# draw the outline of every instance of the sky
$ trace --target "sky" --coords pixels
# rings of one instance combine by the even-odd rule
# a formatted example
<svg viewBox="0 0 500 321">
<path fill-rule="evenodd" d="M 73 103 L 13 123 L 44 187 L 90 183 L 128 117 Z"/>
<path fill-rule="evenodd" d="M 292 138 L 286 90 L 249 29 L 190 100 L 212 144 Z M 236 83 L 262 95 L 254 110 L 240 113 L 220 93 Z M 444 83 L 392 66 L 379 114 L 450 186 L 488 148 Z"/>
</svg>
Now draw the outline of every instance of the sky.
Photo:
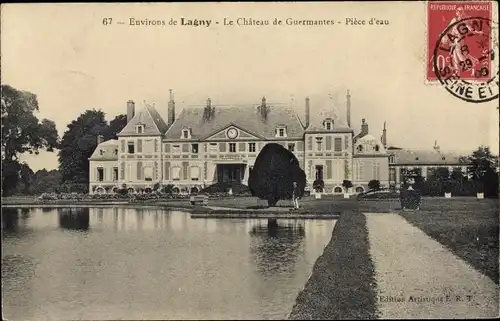
<svg viewBox="0 0 500 321">
<path fill-rule="evenodd" d="M 14 4 L 2 5 L 1 25 L 2 83 L 37 94 L 40 108 L 37 117 L 53 119 L 61 136 L 67 125 L 87 109 L 102 109 L 109 120 L 126 110 L 126 102 L 132 98 L 140 109 L 143 102 L 154 103 L 161 114 L 166 116 L 169 89 L 173 89 L 178 113 L 183 106 L 204 104 L 209 96 L 214 105 L 258 104 L 264 95 L 268 102 L 293 103 L 299 113 L 303 115 L 305 97 L 311 97 L 311 115 L 321 109 L 332 108 L 345 118 L 345 93 L 349 89 L 352 96 L 352 127 L 359 132 L 362 118 L 366 119 L 374 136 L 380 137 L 383 123 L 387 122 L 388 144 L 415 149 L 431 149 L 436 139 L 442 150 L 470 151 L 481 145 L 489 145 L 494 152 L 498 153 L 498 102 L 476 104 L 463 101 L 451 95 L 440 85 L 425 83 L 426 51 L 426 6 L 420 2 L 380 2 L 354 3 L 340 2 L 336 3 L 262 3 L 80 4 Z M 33 170 L 58 168 L 57 153 L 42 152 L 39 156 L 22 155 Z M 332 26 L 272 26 L 273 18 L 284 20 L 325 19 L 343 22 Z M 223 26 L 224 18 L 231 20 L 242 18 L 271 21 L 269 26 Z M 168 26 L 170 18 L 178 20 L 187 19 L 213 20 L 210 26 Z M 346 17 L 364 21 L 373 18 L 389 21 L 389 25 L 346 25 Z M 145 26 L 129 25 L 129 18 L 140 20 L 165 20 L 166 26 Z M 103 18 L 112 18 L 111 25 L 103 25 Z"/>
</svg>

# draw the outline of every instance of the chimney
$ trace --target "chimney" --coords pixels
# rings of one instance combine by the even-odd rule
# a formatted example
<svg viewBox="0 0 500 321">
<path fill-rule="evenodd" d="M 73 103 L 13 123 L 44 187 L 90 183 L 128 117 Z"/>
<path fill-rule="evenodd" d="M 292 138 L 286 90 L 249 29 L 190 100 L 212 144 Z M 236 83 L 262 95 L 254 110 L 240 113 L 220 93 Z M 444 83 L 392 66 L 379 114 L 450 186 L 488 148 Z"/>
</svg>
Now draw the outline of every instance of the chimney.
<svg viewBox="0 0 500 321">
<path fill-rule="evenodd" d="M 101 144 L 104 140 L 104 136 L 102 135 L 98 135 L 97 138 L 97 145 Z"/>
<path fill-rule="evenodd" d="M 169 98 L 167 116 L 167 125 L 170 127 L 173 123 L 175 120 L 175 103 L 173 94 L 172 89 L 169 89 Z"/>
<path fill-rule="evenodd" d="M 130 100 L 128 101 L 127 102 L 127 124 L 131 121 L 135 114 L 135 105 L 134 101 Z"/>
<path fill-rule="evenodd" d="M 362 137 L 368 134 L 368 125 L 363 117 L 362 122 L 361 130 L 361 134 L 360 136 Z"/>
<path fill-rule="evenodd" d="M 264 96 L 262 99 L 261 108 L 260 106 L 261 117 L 264 119 L 268 118 L 267 117 L 267 108 L 266 99 Z"/>
<path fill-rule="evenodd" d="M 347 108 L 347 124 L 350 129 L 351 125 L 351 97 L 349 91 L 350 90 L 347 90 L 347 94 L 346 98 L 347 98 L 346 104 Z"/>
<path fill-rule="evenodd" d="M 309 126 L 310 122 L 310 98 L 308 97 L 306 97 L 305 102 L 305 127 L 307 128 Z"/>
<path fill-rule="evenodd" d="M 206 120 L 209 120 L 211 118 L 212 114 L 212 109 L 211 100 L 209 97 L 206 102 L 206 106 L 204 108 L 203 118 Z"/>
<path fill-rule="evenodd" d="M 383 143 L 384 148 L 386 147 L 387 143 L 386 126 L 386 122 L 384 120 L 383 134 L 382 132 L 381 140 L 382 145 Z"/>
</svg>

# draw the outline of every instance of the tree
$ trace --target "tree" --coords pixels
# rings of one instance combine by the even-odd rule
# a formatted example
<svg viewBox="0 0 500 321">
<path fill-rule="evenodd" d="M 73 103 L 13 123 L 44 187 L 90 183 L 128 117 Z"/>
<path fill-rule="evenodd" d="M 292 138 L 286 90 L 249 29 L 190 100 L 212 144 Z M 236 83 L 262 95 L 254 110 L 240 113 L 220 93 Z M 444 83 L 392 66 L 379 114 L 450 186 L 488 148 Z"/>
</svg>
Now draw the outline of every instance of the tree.
<svg viewBox="0 0 500 321">
<path fill-rule="evenodd" d="M 474 183 L 478 188 L 478 192 L 484 192 L 486 197 L 498 197 L 498 173 L 497 169 L 498 165 L 498 158 L 491 154 L 489 147 L 485 146 L 481 146 L 468 157 L 468 162 L 470 165 L 468 168 L 468 175 L 474 182 Z"/>
<path fill-rule="evenodd" d="M 36 172 L 32 181 L 30 190 L 31 194 L 35 195 L 39 195 L 45 193 L 54 193 L 61 182 L 61 175 L 59 171 L 55 169 L 50 171 L 45 170 L 47 169 L 43 169 Z"/>
<path fill-rule="evenodd" d="M 373 180 L 369 181 L 368 186 L 370 190 L 379 190 L 380 188 L 380 182 L 381 181 L 373 179 L 375 180 Z"/>
<path fill-rule="evenodd" d="M 262 149 L 257 157 L 252 171 L 249 177 L 248 183 L 251 194 L 260 198 L 268 201 L 269 206 L 275 206 L 278 201 L 282 199 L 288 199 L 292 198 L 293 192 L 293 182 L 296 182 L 300 193 L 299 197 L 303 196 L 304 189 L 306 184 L 306 176 L 304 172 L 300 167 L 297 158 L 289 151 L 280 144 L 273 143 L 269 143 Z"/>
<path fill-rule="evenodd" d="M 81 114 L 78 118 L 67 125 L 67 129 L 62 138 L 59 154 L 59 167 L 65 189 L 74 189 L 78 191 L 85 191 L 88 185 L 89 169 L 89 159 L 97 146 L 97 137 L 101 134 L 105 140 L 116 138 L 117 133 L 121 131 L 126 124 L 126 115 L 121 115 L 117 116 L 108 124 L 105 119 L 105 114 L 100 110 L 88 110 Z"/>
<path fill-rule="evenodd" d="M 1 140 L 2 156 L 2 195 L 7 196 L 15 193 L 17 184 L 21 176 L 21 171 L 23 167 L 18 160 L 19 155 L 27 152 L 31 154 L 38 154 L 40 149 L 45 149 L 52 152 L 58 143 L 58 136 L 55 124 L 52 120 L 44 119 L 40 122 L 35 113 L 39 111 L 38 100 L 36 95 L 29 92 L 16 89 L 8 85 L 1 85 L 1 112 L 2 134 Z"/>
</svg>

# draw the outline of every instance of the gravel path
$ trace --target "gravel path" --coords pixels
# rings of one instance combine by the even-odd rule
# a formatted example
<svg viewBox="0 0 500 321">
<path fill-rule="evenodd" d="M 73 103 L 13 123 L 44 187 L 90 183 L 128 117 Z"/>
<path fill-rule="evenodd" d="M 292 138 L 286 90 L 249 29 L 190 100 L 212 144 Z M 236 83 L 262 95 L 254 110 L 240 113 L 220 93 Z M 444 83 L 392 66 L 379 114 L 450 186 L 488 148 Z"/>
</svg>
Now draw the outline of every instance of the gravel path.
<svg viewBox="0 0 500 321">
<path fill-rule="evenodd" d="M 375 268 L 375 276 L 377 283 L 377 305 L 380 317 L 385 319 L 402 318 L 470 318 L 495 317 L 499 315 L 498 287 L 487 277 L 477 271 L 464 261 L 453 254 L 442 245 L 432 239 L 419 229 L 413 226 L 397 214 L 366 213 L 371 255 Z"/>
</svg>

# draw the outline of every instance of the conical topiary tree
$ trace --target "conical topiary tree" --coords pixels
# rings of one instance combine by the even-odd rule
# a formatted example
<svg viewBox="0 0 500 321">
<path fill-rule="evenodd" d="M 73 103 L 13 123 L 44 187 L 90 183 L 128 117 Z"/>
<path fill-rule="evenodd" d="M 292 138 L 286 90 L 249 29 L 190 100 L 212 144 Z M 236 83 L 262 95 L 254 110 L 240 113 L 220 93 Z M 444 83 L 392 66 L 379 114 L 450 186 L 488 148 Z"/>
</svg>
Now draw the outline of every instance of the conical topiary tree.
<svg viewBox="0 0 500 321">
<path fill-rule="evenodd" d="M 256 159 L 253 169 L 249 177 L 248 184 L 250 191 L 252 195 L 268 201 L 269 206 L 275 206 L 278 201 L 284 199 L 291 199 L 293 194 L 293 182 L 296 182 L 299 190 L 299 197 L 303 196 L 306 180 L 306 176 L 303 170 L 300 168 L 299 163 L 295 155 L 281 145 L 274 143 L 269 143 L 263 147 Z"/>
</svg>

